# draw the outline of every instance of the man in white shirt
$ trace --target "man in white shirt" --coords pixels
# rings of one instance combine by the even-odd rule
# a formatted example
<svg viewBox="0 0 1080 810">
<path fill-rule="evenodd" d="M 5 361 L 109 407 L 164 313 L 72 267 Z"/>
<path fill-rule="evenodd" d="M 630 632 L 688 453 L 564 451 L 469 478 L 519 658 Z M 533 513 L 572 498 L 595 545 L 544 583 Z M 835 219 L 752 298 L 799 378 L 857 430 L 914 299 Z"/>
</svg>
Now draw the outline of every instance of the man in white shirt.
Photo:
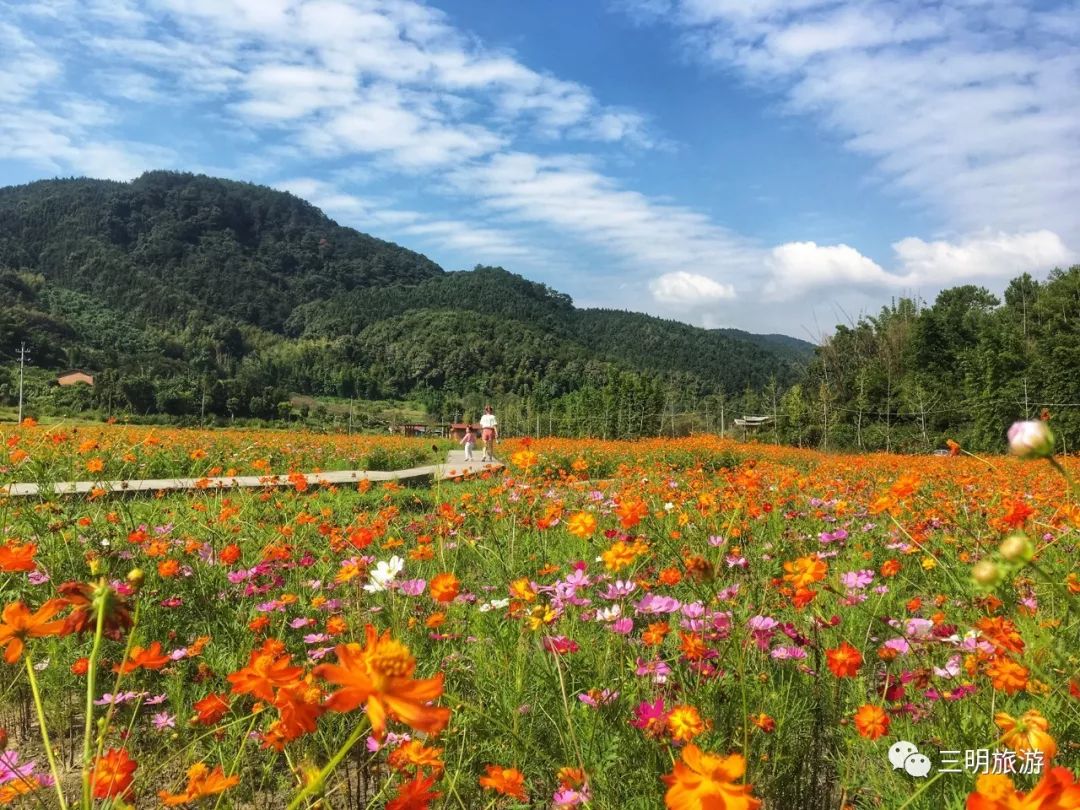
<svg viewBox="0 0 1080 810">
<path fill-rule="evenodd" d="M 484 407 L 484 414 L 480 420 L 480 425 L 485 449 L 483 461 L 494 461 L 493 455 L 495 443 L 498 435 L 497 427 L 498 423 L 490 405 Z"/>
</svg>

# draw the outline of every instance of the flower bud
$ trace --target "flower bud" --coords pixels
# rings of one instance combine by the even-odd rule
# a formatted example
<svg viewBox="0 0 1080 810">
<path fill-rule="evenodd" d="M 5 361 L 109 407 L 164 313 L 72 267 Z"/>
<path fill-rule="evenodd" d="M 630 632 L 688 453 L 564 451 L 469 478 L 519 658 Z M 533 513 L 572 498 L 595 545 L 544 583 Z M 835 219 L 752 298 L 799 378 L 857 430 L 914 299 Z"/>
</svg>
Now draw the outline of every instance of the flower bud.
<svg viewBox="0 0 1080 810">
<path fill-rule="evenodd" d="M 985 559 L 977 563 L 972 570 L 972 578 L 979 585 L 984 587 L 991 588 L 999 584 L 1004 576 L 1000 568 L 993 560 Z"/>
<path fill-rule="evenodd" d="M 136 567 L 129 572 L 126 578 L 127 583 L 135 590 L 138 591 L 141 587 L 145 579 L 144 571 L 140 568 Z"/>
<path fill-rule="evenodd" d="M 1030 539 L 1024 533 L 1014 533 L 1006 538 L 999 547 L 999 552 L 1004 560 L 1014 563 L 1027 563 L 1034 557 L 1034 548 Z"/>
<path fill-rule="evenodd" d="M 1053 454 L 1054 444 L 1054 436 L 1047 423 L 1039 420 L 1018 421 L 1010 427 L 1008 433 L 1008 443 L 1010 452 L 1018 457 L 1031 459 L 1048 458 Z"/>
</svg>

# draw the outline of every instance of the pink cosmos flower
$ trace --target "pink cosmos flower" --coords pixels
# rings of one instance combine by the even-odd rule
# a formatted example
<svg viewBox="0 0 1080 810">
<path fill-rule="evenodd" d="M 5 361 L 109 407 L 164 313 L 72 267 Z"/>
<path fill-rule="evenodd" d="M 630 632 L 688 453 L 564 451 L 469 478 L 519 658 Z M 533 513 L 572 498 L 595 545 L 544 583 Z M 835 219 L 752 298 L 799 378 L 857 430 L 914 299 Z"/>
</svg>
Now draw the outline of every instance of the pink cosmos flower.
<svg viewBox="0 0 1080 810">
<path fill-rule="evenodd" d="M 166 711 L 153 714 L 151 719 L 153 725 L 156 730 L 161 731 L 167 728 L 175 728 L 175 716 Z"/>
<path fill-rule="evenodd" d="M 620 635 L 627 635 L 633 631 L 633 620 L 627 617 L 623 617 L 610 624 L 611 631 Z"/>
<path fill-rule="evenodd" d="M 564 654 L 577 652 L 580 648 L 576 642 L 564 636 L 545 636 L 543 640 L 543 646 L 546 651 L 555 654 Z"/>
<path fill-rule="evenodd" d="M 647 662 L 639 657 L 636 662 L 635 674 L 640 677 L 651 676 L 654 683 L 661 684 L 666 683 L 671 672 L 670 666 L 660 659 Z"/>
<path fill-rule="evenodd" d="M 781 646 L 772 650 L 770 654 L 772 658 L 777 660 L 804 659 L 808 656 L 806 652 L 803 648 L 797 646 Z"/>
<path fill-rule="evenodd" d="M 644 731 L 649 735 L 658 737 L 663 735 L 668 714 L 665 710 L 663 698 L 659 696 L 654 703 L 642 702 L 634 709 L 634 717 L 631 721 L 631 725 Z"/>
<path fill-rule="evenodd" d="M 401 581 L 395 584 L 396 589 L 408 596 L 418 596 L 423 593 L 427 585 L 426 580 L 421 578 Z"/>
<path fill-rule="evenodd" d="M 589 802 L 591 797 L 588 785 L 584 785 L 579 789 L 574 789 L 565 787 L 561 787 L 554 793 L 553 800 L 553 806 L 554 810 L 564 810 L 581 806 Z"/>
<path fill-rule="evenodd" d="M 672 597 L 656 595 L 650 593 L 641 599 L 635 607 L 635 611 L 639 613 L 653 614 L 662 613 L 672 613 L 680 609 L 680 601 Z"/>
<path fill-rule="evenodd" d="M 874 571 L 865 569 L 862 570 L 844 573 L 841 577 L 841 583 L 847 588 L 851 590 L 860 590 L 865 588 L 874 580 Z"/>
</svg>

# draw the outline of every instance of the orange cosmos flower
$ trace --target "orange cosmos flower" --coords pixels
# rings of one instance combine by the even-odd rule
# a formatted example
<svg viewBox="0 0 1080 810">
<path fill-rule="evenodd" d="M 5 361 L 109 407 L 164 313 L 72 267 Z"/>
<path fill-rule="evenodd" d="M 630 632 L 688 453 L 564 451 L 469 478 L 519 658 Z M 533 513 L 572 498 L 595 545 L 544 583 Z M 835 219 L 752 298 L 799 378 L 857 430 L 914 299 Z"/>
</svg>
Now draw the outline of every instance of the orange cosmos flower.
<svg viewBox="0 0 1080 810">
<path fill-rule="evenodd" d="M 98 458 L 92 458 L 87 462 L 86 467 L 87 471 L 93 473 L 101 472 L 104 468 L 104 463 L 102 459 Z"/>
<path fill-rule="evenodd" d="M 49 621 L 66 605 L 62 599 L 53 599 L 46 602 L 36 611 L 32 613 L 22 601 L 7 604 L 0 615 L 0 647 L 7 647 L 3 659 L 10 664 L 16 663 L 21 656 L 27 638 L 59 635 L 65 624 L 61 621 Z"/>
<path fill-rule="evenodd" d="M 856 730 L 861 736 L 870 740 L 876 740 L 888 733 L 891 719 L 881 707 L 870 704 L 863 704 L 857 711 L 854 719 Z"/>
<path fill-rule="evenodd" d="M 827 665 L 837 678 L 854 677 L 863 663 L 862 655 L 857 649 L 845 641 L 838 647 L 826 651 Z"/>
<path fill-rule="evenodd" d="M 827 571 L 827 566 L 825 562 L 812 555 L 808 555 L 782 564 L 786 573 L 783 578 L 799 590 L 825 578 Z"/>
<path fill-rule="evenodd" d="M 251 652 L 248 664 L 239 670 L 228 675 L 227 679 L 232 685 L 232 694 L 250 694 L 262 700 L 269 701 L 274 700 L 274 689 L 292 684 L 303 675 L 303 667 L 292 666 L 291 658 L 284 650 L 284 644 L 274 639 L 266 639 L 261 647 Z"/>
<path fill-rule="evenodd" d="M 511 463 L 515 466 L 520 468 L 526 470 L 535 465 L 539 459 L 538 453 L 528 450 L 522 450 L 515 453 L 511 456 Z"/>
<path fill-rule="evenodd" d="M 601 554 L 605 566 L 609 571 L 616 572 L 632 564 L 637 558 L 648 551 L 648 547 L 642 540 L 629 543 L 619 540 Z"/>
<path fill-rule="evenodd" d="M 528 798 L 525 792 L 525 781 L 523 773 L 515 768 L 503 768 L 497 765 L 486 765 L 487 773 L 478 780 L 481 787 L 493 790 L 500 794 L 513 797 L 523 802 L 527 802 Z"/>
<path fill-rule="evenodd" d="M 226 694 L 211 693 L 192 705 L 197 714 L 195 720 L 198 724 L 207 725 L 212 725 L 222 718 L 231 708 Z"/>
<path fill-rule="evenodd" d="M 205 763 L 200 762 L 193 765 L 187 772 L 188 783 L 183 793 L 171 794 L 161 790 L 158 795 L 166 806 L 172 806 L 192 803 L 204 797 L 219 794 L 239 783 L 239 777 L 235 775 L 226 777 L 220 764 L 210 770 Z"/>
<path fill-rule="evenodd" d="M 1057 754 L 1057 744 L 1048 731 L 1050 722 L 1037 710 L 1032 709 L 1025 712 L 1018 720 L 1004 712 L 995 713 L 994 722 L 1003 732 L 1002 740 L 1005 745 L 1017 752 L 1019 758 L 1023 759 L 1025 751 L 1041 751 L 1045 761 L 1049 762 Z"/>
<path fill-rule="evenodd" d="M 456 598 L 460 591 L 460 582 L 456 576 L 452 573 L 440 573 L 431 579 L 429 586 L 431 595 L 434 600 L 441 603 L 447 603 L 452 601 Z"/>
<path fill-rule="evenodd" d="M 105 600 L 105 635 L 117 641 L 122 631 L 132 626 L 132 619 L 129 607 L 126 601 L 102 579 L 96 583 L 66 582 L 57 589 L 64 603 L 72 608 L 64 623 L 62 635 L 80 634 L 93 629 L 96 623 L 96 611 L 94 600 Z"/>
<path fill-rule="evenodd" d="M 669 714 L 666 721 L 668 730 L 674 740 L 681 742 L 688 742 L 705 731 L 708 727 L 696 708 L 691 706 L 682 705 L 674 707 Z"/>
<path fill-rule="evenodd" d="M 171 662 L 171 658 L 162 652 L 161 643 L 156 641 L 151 643 L 150 647 L 145 649 L 139 646 L 134 646 L 127 661 L 121 665 L 113 668 L 114 672 L 128 674 L 140 668 L 151 670 L 160 670 Z"/>
<path fill-rule="evenodd" d="M 164 578 L 170 578 L 175 576 L 179 573 L 180 567 L 178 561 L 170 558 L 158 563 L 157 570 L 160 576 Z"/>
<path fill-rule="evenodd" d="M 21 544 L 13 541 L 0 546 L 0 572 L 12 573 L 17 572 L 32 572 L 36 566 L 34 558 L 38 547 L 33 543 Z"/>
<path fill-rule="evenodd" d="M 596 518 L 593 514 L 586 512 L 578 512 L 571 516 L 567 522 L 567 529 L 569 533 L 582 539 L 586 539 L 594 534 L 597 528 L 597 522 Z"/>
<path fill-rule="evenodd" d="M 273 726 L 274 733 L 280 737 L 284 743 L 316 730 L 318 717 L 325 711 L 322 702 L 323 692 L 319 687 L 313 684 L 309 676 L 304 680 L 279 688 L 273 702 L 274 707 L 278 710 L 280 718 Z"/>
<path fill-rule="evenodd" d="M 348 630 L 349 626 L 345 618 L 339 615 L 333 615 L 328 618 L 325 624 L 325 632 L 329 635 L 334 636 L 339 635 Z"/>
<path fill-rule="evenodd" d="M 1012 781 L 1008 776 L 997 774 L 983 774 L 978 777 L 975 791 L 969 794 L 966 805 L 967 810 L 1080 810 L 1080 787 L 1069 768 L 1055 767 L 1045 772 L 1041 780 L 1031 792 L 1024 794 L 1016 790 Z"/>
<path fill-rule="evenodd" d="M 1029 673 L 1027 668 L 1005 656 L 998 656 L 987 666 L 986 672 L 995 688 L 1008 694 L 1014 694 L 1027 688 Z"/>
<path fill-rule="evenodd" d="M 586 773 L 580 768 L 566 766 L 559 769 L 556 775 L 556 779 L 561 786 L 571 789 L 575 789 L 584 785 L 587 781 Z"/>
<path fill-rule="evenodd" d="M 741 755 L 733 754 L 723 757 L 705 753 L 692 743 L 686 746 L 682 753 L 682 761 L 675 763 L 673 773 L 662 777 L 668 789 L 665 795 L 665 806 L 670 810 L 756 810 L 762 803 L 751 795 L 751 786 L 735 784 L 745 773 L 745 761 Z"/>
<path fill-rule="evenodd" d="M 420 769 L 428 769 L 433 773 L 440 773 L 444 767 L 444 763 L 440 758 L 443 749 L 426 746 L 418 740 L 409 740 L 392 751 L 388 759 L 388 764 L 394 769 L 400 772 L 404 772 L 411 768 Z"/>
<path fill-rule="evenodd" d="M 680 631 L 680 647 L 683 657 L 690 661 L 699 661 L 704 660 L 708 652 L 708 647 L 705 643 L 701 634 L 691 633 Z"/>
<path fill-rule="evenodd" d="M 1025 647 L 1024 641 L 1015 624 L 1011 620 L 999 617 L 983 617 L 976 625 L 982 636 L 995 647 L 997 652 L 1009 652 L 1019 654 L 1023 652 Z"/>
<path fill-rule="evenodd" d="M 270 622 L 269 618 L 264 615 L 253 618 L 248 624 L 248 629 L 252 632 L 257 634 L 262 632 L 269 626 Z"/>
<path fill-rule="evenodd" d="M 218 556 L 219 561 L 224 565 L 231 565 L 239 561 L 242 555 L 240 547 L 235 544 L 231 544 L 224 547 Z"/>
<path fill-rule="evenodd" d="M 642 634 L 642 642 L 651 646 L 658 646 L 662 644 L 670 631 L 670 627 L 667 622 L 658 622 L 654 623 L 650 623 L 647 628 Z"/>
<path fill-rule="evenodd" d="M 416 663 L 408 648 L 392 638 L 388 630 L 380 637 L 372 624 L 365 627 L 365 646 L 353 643 L 335 647 L 338 664 L 324 664 L 315 668 L 314 673 L 321 678 L 342 687 L 327 700 L 326 707 L 332 711 L 347 712 L 365 705 L 374 736 L 381 740 L 385 731 L 387 717 L 396 718 L 417 730 L 432 733 L 442 730 L 451 716 L 448 709 L 426 705 L 442 695 L 443 673 L 428 679 L 413 679 Z"/>
<path fill-rule="evenodd" d="M 0 787 L 0 806 L 5 806 L 12 803 L 19 797 L 44 787 L 36 776 L 25 776 L 27 777 L 17 778 Z"/>
<path fill-rule="evenodd" d="M 616 510 L 616 514 L 619 519 L 621 526 L 625 529 L 629 529 L 635 526 L 643 519 L 648 516 L 649 512 L 647 505 L 642 500 L 630 500 L 621 502 Z"/>
<path fill-rule="evenodd" d="M 668 567 L 661 571 L 658 577 L 658 581 L 663 585 L 672 586 L 677 585 L 682 579 L 682 573 L 676 567 Z"/>
<path fill-rule="evenodd" d="M 131 801 L 131 788 L 137 764 L 124 749 L 110 749 L 96 761 L 90 776 L 93 796 L 98 799 L 107 799 L 121 797 L 127 801 Z"/>
<path fill-rule="evenodd" d="M 536 592 L 533 588 L 528 578 L 523 577 L 512 581 L 509 585 L 509 593 L 512 598 L 528 602 L 534 601 L 537 597 Z"/>
<path fill-rule="evenodd" d="M 434 785 L 436 777 L 434 775 L 423 777 L 418 775 L 410 781 L 401 785 L 396 796 L 386 806 L 386 810 L 427 810 L 435 799 L 439 798 L 443 794 L 430 790 Z"/>
<path fill-rule="evenodd" d="M 769 734 L 774 733 L 776 726 L 776 720 L 763 712 L 750 718 L 753 725 L 764 733 Z"/>
</svg>

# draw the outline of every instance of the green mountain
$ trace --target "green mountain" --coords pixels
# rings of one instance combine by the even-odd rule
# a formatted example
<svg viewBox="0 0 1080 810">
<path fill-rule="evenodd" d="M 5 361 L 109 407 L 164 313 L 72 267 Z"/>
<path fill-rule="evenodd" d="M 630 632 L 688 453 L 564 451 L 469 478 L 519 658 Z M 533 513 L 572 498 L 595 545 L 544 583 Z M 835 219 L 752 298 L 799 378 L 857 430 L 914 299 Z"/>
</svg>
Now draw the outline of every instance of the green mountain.
<svg viewBox="0 0 1080 810">
<path fill-rule="evenodd" d="M 123 412 L 273 417 L 292 393 L 325 396 L 420 399 L 436 412 L 454 413 L 468 395 L 525 400 L 533 407 L 586 407 L 581 398 L 608 396 L 607 413 L 618 409 L 611 397 L 663 400 L 668 389 L 703 397 L 787 384 L 799 378 L 814 352 L 810 343 L 783 336 L 698 328 L 637 313 L 575 308 L 570 297 L 496 267 L 449 273 L 420 254 L 336 224 L 316 208 L 290 194 L 255 185 L 181 173 L 151 172 L 129 183 L 81 179 L 44 181 L 0 189 L 0 351 L 8 358 L 23 339 L 30 343 L 37 369 L 84 368 L 98 375 L 93 390 L 39 390 L 38 396 L 65 405 Z M 12 381 L 0 370 L 0 403 L 12 397 Z"/>
</svg>

